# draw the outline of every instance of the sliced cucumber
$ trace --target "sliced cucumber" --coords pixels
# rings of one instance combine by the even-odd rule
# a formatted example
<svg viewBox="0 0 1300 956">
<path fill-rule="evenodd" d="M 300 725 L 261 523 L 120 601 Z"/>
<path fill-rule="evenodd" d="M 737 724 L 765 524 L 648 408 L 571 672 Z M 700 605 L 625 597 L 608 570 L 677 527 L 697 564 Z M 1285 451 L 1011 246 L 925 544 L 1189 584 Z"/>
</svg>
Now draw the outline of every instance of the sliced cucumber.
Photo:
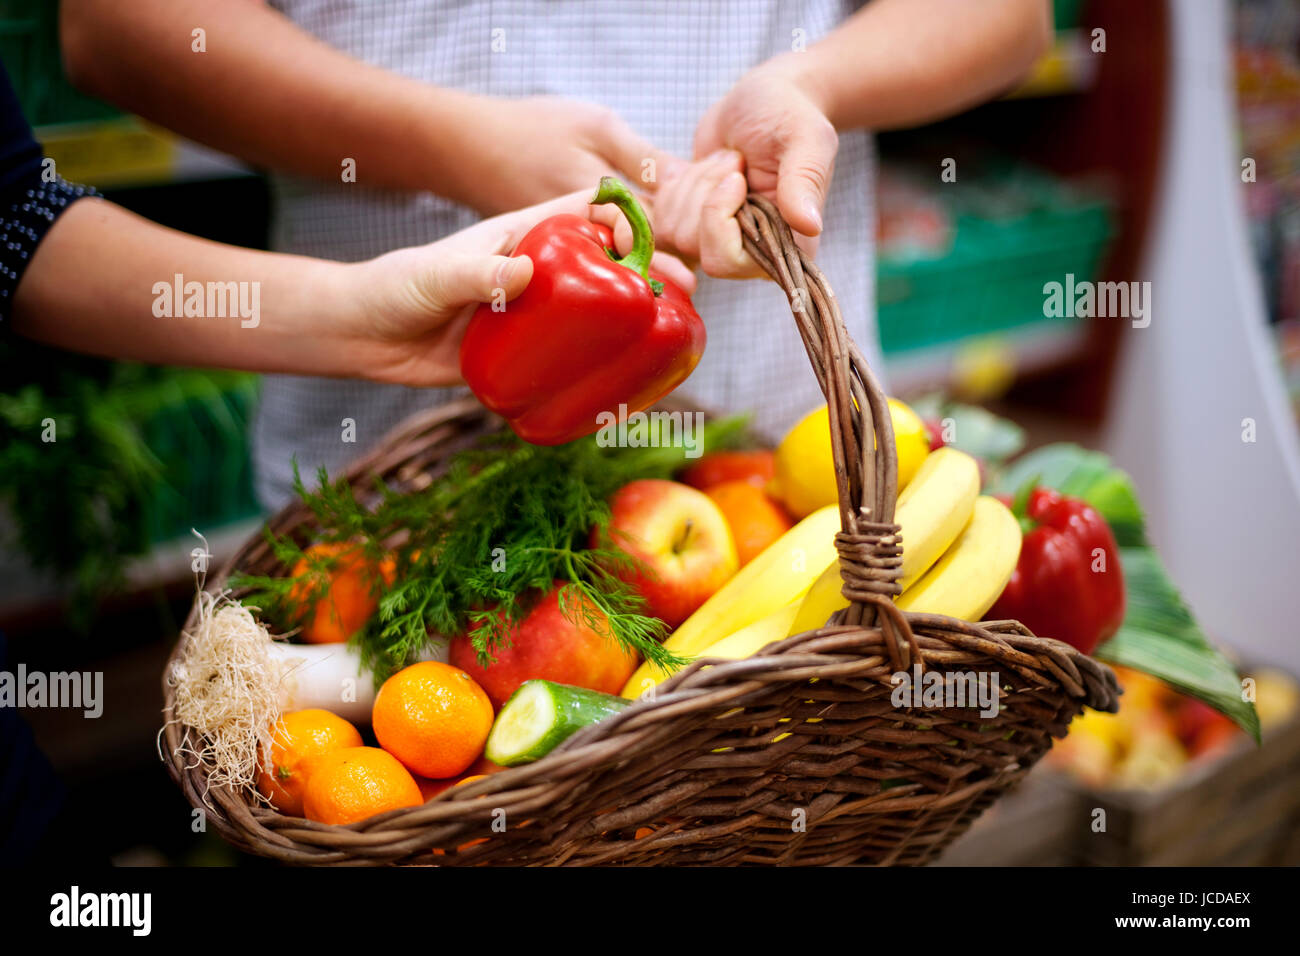
<svg viewBox="0 0 1300 956">
<path fill-rule="evenodd" d="M 549 753 L 575 732 L 629 706 L 633 702 L 622 697 L 534 678 L 522 684 L 509 699 L 498 714 L 486 742 L 485 755 L 491 762 L 504 766 L 514 766 L 535 761 Z"/>
</svg>

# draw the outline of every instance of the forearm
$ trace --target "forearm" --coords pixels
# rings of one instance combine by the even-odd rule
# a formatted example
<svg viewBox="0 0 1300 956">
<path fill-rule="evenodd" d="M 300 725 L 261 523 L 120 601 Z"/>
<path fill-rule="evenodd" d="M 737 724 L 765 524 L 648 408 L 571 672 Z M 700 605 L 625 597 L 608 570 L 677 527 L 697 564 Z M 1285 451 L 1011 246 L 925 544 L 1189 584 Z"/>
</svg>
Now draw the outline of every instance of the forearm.
<svg viewBox="0 0 1300 956">
<path fill-rule="evenodd" d="M 359 309 L 352 274 L 359 266 L 249 250 L 203 240 L 153 224 L 101 199 L 82 199 L 61 215 L 37 248 L 17 289 L 11 319 L 14 332 L 49 345 L 108 357 L 158 363 L 332 376 L 354 373 L 359 358 L 333 334 Z"/>
<path fill-rule="evenodd" d="M 375 186 L 416 190 L 430 189 L 459 201 L 463 176 L 455 146 L 472 98 L 466 94 L 434 87 L 361 62 L 325 44 L 257 0 L 133 0 L 126 10 L 119 0 L 63 0 L 61 30 L 65 62 L 76 83 L 87 91 L 195 140 L 258 165 L 338 182 L 346 159 L 355 160 L 357 181 Z M 203 29 L 205 52 L 192 51 L 192 30 Z"/>
<path fill-rule="evenodd" d="M 874 0 L 806 52 L 786 54 L 779 59 L 782 65 L 797 72 L 809 85 L 831 122 L 839 129 L 860 128 L 883 129 L 922 124 L 964 110 L 1007 89 L 1025 73 L 1050 42 L 1051 16 L 1048 0 Z"/>
</svg>

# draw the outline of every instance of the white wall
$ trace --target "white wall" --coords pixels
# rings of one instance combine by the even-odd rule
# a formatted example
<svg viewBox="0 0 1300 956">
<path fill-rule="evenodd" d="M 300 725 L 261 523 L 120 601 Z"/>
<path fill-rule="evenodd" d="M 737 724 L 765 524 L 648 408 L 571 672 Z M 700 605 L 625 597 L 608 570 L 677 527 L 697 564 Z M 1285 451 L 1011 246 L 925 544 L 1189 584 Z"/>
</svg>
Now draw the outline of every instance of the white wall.
<svg viewBox="0 0 1300 956">
<path fill-rule="evenodd" d="M 1300 671 L 1300 454 L 1265 322 L 1265 311 L 1240 202 L 1240 149 L 1236 129 L 1228 11 L 1223 0 L 1171 1 L 1173 72 L 1161 187 L 1142 277 L 1152 281 L 1153 317 L 1148 329 L 1126 328 L 1110 423 L 1104 438 L 1106 449 L 1134 476 L 1147 511 L 1152 537 L 1208 634 L 1249 658 L 1261 658 Z M 1256 421 L 1256 443 L 1242 441 L 1242 419 Z M 1111 43 L 1137 40 L 1113 35 Z"/>
</svg>

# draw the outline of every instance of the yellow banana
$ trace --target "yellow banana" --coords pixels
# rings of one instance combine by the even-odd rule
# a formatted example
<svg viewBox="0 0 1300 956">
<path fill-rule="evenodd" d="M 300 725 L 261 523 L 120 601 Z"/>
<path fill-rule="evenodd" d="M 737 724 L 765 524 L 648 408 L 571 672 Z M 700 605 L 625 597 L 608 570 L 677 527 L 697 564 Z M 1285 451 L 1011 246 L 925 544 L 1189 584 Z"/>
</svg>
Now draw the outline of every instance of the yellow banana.
<svg viewBox="0 0 1300 956">
<path fill-rule="evenodd" d="M 943 447 L 931 453 L 922 464 L 916 475 L 899 496 L 894 519 L 901 527 L 903 554 L 900 583 L 904 592 L 933 565 L 957 537 L 970 519 L 980 487 L 979 468 L 973 457 L 952 447 Z"/>
<path fill-rule="evenodd" d="M 834 536 L 841 526 L 837 505 L 828 505 L 805 518 L 752 560 L 687 619 L 665 642 L 665 647 L 681 656 L 694 657 L 719 639 L 770 615 L 802 597 L 818 575 L 835 557 Z M 635 697 L 663 677 L 662 672 L 643 662 L 622 690 L 625 697 Z"/>
<path fill-rule="evenodd" d="M 1021 529 L 1012 512 L 997 499 L 981 495 L 975 502 L 972 516 L 967 526 L 935 565 L 896 600 L 900 608 L 917 612 L 941 614 L 969 621 L 978 621 L 995 602 L 1008 582 L 1018 562 L 1022 538 Z"/>
<path fill-rule="evenodd" d="M 746 626 L 703 649 L 697 656 L 723 658 L 729 660 L 740 660 L 751 656 L 770 643 L 784 639 L 790 632 L 790 625 L 799 607 L 797 599 L 769 616 Z M 671 674 L 654 671 L 644 679 L 648 682 L 635 690 L 642 694 L 651 684 L 656 685 L 668 679 Z M 623 696 L 634 696 L 626 687 Z"/>
<path fill-rule="evenodd" d="M 768 644 L 785 638 L 789 633 L 791 623 L 799 607 L 799 601 L 794 601 L 773 614 L 749 625 L 707 647 L 700 653 L 699 657 L 719 657 L 727 659 L 741 659 L 751 656 Z"/>
<path fill-rule="evenodd" d="M 814 582 L 800 603 L 787 633 L 792 635 L 822 627 L 834 612 L 846 606 L 847 602 L 842 594 L 842 581 L 838 556 Z"/>
<path fill-rule="evenodd" d="M 978 464 L 968 455 L 953 448 L 943 448 L 929 455 L 899 500 L 895 519 L 900 526 L 903 540 L 902 580 L 905 585 L 918 578 L 934 563 L 957 536 L 972 514 L 979 487 Z M 841 592 L 842 582 L 837 559 L 830 564 L 807 592 L 791 626 L 791 635 L 823 626 L 831 614 L 848 604 Z"/>
</svg>

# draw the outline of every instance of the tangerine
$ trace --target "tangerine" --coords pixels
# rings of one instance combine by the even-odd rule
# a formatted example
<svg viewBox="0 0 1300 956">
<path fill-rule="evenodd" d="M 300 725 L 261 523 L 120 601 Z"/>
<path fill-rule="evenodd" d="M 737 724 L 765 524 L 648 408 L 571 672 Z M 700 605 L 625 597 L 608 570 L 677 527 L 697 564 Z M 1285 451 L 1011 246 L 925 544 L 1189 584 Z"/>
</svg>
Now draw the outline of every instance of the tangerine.
<svg viewBox="0 0 1300 956">
<path fill-rule="evenodd" d="M 304 797 L 304 812 L 308 819 L 327 824 L 350 824 L 393 809 L 420 805 L 423 801 L 420 790 L 411 774 L 394 756 L 379 748 L 359 746 L 335 750 L 314 759 Z"/>
<path fill-rule="evenodd" d="M 303 797 L 307 781 L 318 756 L 346 747 L 360 747 L 363 742 L 359 731 L 346 720 L 324 709 L 304 709 L 283 714 L 273 731 L 269 757 L 265 754 L 258 780 L 258 789 L 280 812 L 293 816 L 303 816 Z"/>
<path fill-rule="evenodd" d="M 289 603 L 300 606 L 301 636 L 308 643 L 344 643 L 363 627 L 377 608 L 381 590 L 380 580 L 391 587 L 395 577 L 395 563 L 391 557 L 385 558 L 376 568 L 368 559 L 360 545 L 352 542 L 324 542 L 309 546 L 291 572 L 296 581 L 289 593 Z M 324 582 L 317 575 L 326 574 Z"/>
<path fill-rule="evenodd" d="M 718 506 L 729 524 L 736 547 L 741 568 L 794 526 L 786 513 L 759 487 L 748 481 L 732 480 L 713 486 L 705 492 Z"/>
<path fill-rule="evenodd" d="M 465 671 L 442 662 L 426 661 L 409 666 L 390 677 L 380 688 L 372 709 L 372 726 L 380 745 L 395 756 L 413 773 L 429 778 L 451 778 L 463 773 L 481 754 L 494 718 L 493 706 L 486 692 Z"/>
</svg>

